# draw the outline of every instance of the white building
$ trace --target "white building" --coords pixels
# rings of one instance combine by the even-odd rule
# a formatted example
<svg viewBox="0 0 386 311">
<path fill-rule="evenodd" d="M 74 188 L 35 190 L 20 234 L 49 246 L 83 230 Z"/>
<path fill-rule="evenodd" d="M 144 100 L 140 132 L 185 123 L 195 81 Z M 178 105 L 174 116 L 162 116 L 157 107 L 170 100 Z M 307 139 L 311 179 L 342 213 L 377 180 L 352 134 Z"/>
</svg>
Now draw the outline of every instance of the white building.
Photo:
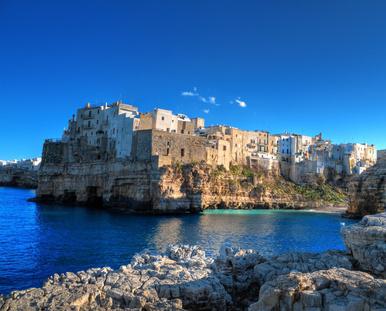
<svg viewBox="0 0 386 311">
<path fill-rule="evenodd" d="M 310 148 L 315 141 L 320 138 L 317 136 L 313 137 L 309 136 L 296 134 L 280 134 L 278 141 L 278 153 L 282 161 L 298 163 L 308 159 L 309 155 Z"/>
<path fill-rule="evenodd" d="M 41 161 L 41 160 L 42 159 L 39 157 L 30 159 L 10 160 L 0 160 L 0 166 L 5 167 L 9 167 L 22 169 L 29 170 L 35 170 L 35 171 L 39 169 Z"/>
<path fill-rule="evenodd" d="M 174 115 L 172 111 L 158 108 L 155 108 L 152 112 L 146 113 L 140 115 L 140 129 L 142 130 L 151 129 L 169 132 L 173 133 L 193 135 L 198 130 L 204 128 L 204 118 L 195 118 L 191 119 L 187 116 L 183 114 Z"/>
<path fill-rule="evenodd" d="M 63 141 L 85 139 L 88 145 L 99 147 L 106 142 L 108 149 L 115 152 L 117 158 L 122 158 L 129 157 L 132 145 L 133 133 L 139 127 L 138 108 L 134 106 L 125 104 L 118 102 L 110 105 L 92 107 L 88 103 L 85 108 L 78 109 L 76 117 L 69 121 L 68 129 L 64 133 L 62 137 Z"/>
</svg>

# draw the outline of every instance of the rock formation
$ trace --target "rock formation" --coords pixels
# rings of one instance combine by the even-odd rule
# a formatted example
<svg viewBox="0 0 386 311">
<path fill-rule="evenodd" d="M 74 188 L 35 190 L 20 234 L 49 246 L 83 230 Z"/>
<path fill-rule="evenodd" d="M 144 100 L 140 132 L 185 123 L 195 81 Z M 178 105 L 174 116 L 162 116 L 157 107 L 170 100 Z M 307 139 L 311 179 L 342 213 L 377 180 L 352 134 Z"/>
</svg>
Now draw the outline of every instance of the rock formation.
<svg viewBox="0 0 386 311">
<path fill-rule="evenodd" d="M 345 228 L 342 231 L 345 243 L 355 259 L 361 270 L 368 271 L 373 274 L 381 277 L 386 278 L 386 213 L 381 214 L 365 216 L 359 223 Z"/>
<path fill-rule="evenodd" d="M 316 271 L 311 273 L 306 273 L 292 272 L 264 284 L 261 288 L 259 294 L 259 301 L 251 305 L 248 310 L 250 311 L 271 310 L 373 310 L 384 310 L 386 307 L 386 280 L 382 279 L 376 279 L 372 276 L 366 273 L 358 271 L 351 271 L 340 268 Z"/>
<path fill-rule="evenodd" d="M 386 209 L 386 151 L 378 151 L 378 159 L 376 164 L 368 169 L 360 175 L 354 178 L 349 185 L 349 207 L 347 211 L 348 215 L 352 217 L 357 217 L 359 218 L 369 214 L 374 214 L 382 212 Z"/>
<path fill-rule="evenodd" d="M 279 176 L 267 174 L 239 166 L 232 167 L 229 171 L 219 168 L 215 169 L 208 165 L 200 163 L 181 165 L 167 165 L 159 168 L 156 163 L 125 161 L 103 163 L 74 163 L 70 164 L 50 163 L 43 161 L 39 176 L 39 185 L 37 193 L 37 199 L 43 201 L 47 200 L 72 203 L 84 203 L 99 204 L 128 211 L 159 213 L 182 213 L 197 212 L 207 208 L 317 208 L 321 206 L 334 206 L 346 204 L 345 195 L 327 185 L 315 186 L 299 186 Z"/>
<path fill-rule="evenodd" d="M 33 189 L 38 187 L 38 175 L 37 171 L 33 170 L 18 168 L 16 167 L 7 166 L 3 167 L 0 167 L 0 186 L 9 186 L 16 187 L 29 188 Z"/>
<path fill-rule="evenodd" d="M 320 254 L 294 253 L 266 258 L 251 250 L 243 250 L 224 247 L 216 259 L 208 258 L 202 249 L 196 246 L 170 246 L 163 255 L 153 255 L 147 252 L 134 256 L 131 263 L 116 270 L 109 268 L 97 268 L 75 273 L 56 274 L 48 279 L 42 287 L 13 292 L 7 297 L 0 297 L 0 310 L 159 310 L 286 310 L 386 310 L 386 281 L 383 274 L 373 264 L 374 258 L 363 257 L 367 252 L 383 261 L 386 255 L 385 222 L 386 214 L 366 218 L 360 224 L 349 227 L 343 232 L 350 254 L 336 251 L 331 251 Z M 362 235 L 366 237 L 374 236 L 364 244 Z M 363 248 L 362 252 L 358 251 L 358 247 Z M 359 271 L 355 268 L 363 269 L 367 271 Z"/>
</svg>

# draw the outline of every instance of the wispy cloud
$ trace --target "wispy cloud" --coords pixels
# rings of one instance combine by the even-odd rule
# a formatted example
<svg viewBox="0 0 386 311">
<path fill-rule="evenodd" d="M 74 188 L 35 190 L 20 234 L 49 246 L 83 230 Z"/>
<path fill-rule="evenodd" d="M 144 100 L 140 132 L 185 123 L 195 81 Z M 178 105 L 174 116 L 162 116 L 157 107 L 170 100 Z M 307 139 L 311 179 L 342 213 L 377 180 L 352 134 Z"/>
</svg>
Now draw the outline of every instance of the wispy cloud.
<svg viewBox="0 0 386 311">
<path fill-rule="evenodd" d="M 207 103 L 214 105 L 219 105 L 217 104 L 216 103 L 216 97 L 212 96 L 207 97 L 199 96 L 199 98 L 202 102 Z"/>
<path fill-rule="evenodd" d="M 192 91 L 184 91 L 181 93 L 181 97 L 182 96 L 194 97 L 199 96 L 198 91 L 197 93 L 197 89 L 195 86 Z"/>
<path fill-rule="evenodd" d="M 210 110 L 209 109 L 205 109 L 202 111 L 206 114 L 209 114 Z"/>
<path fill-rule="evenodd" d="M 197 97 L 201 102 L 218 106 L 219 104 L 216 103 L 216 97 L 214 96 L 210 96 L 206 97 L 201 95 L 198 91 L 196 87 L 194 87 L 193 90 L 183 91 L 181 94 L 181 96 L 192 97 Z"/>
<path fill-rule="evenodd" d="M 243 108 L 247 107 L 247 102 L 243 100 L 242 101 L 240 97 L 238 97 L 238 98 L 230 102 L 232 104 L 236 104 L 240 107 Z"/>
</svg>

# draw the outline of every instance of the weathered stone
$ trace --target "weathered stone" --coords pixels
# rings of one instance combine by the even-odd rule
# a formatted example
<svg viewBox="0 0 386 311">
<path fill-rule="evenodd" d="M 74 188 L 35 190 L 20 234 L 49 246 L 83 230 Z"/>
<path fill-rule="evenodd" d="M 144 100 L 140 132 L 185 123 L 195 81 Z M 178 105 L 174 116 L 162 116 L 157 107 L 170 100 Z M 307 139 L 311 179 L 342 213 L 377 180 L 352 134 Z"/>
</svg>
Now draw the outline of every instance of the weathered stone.
<svg viewBox="0 0 386 311">
<path fill-rule="evenodd" d="M 352 267 L 349 256 L 343 252 L 337 251 L 328 251 L 320 254 L 308 253 L 291 253 L 273 257 L 262 263 L 257 264 L 254 268 L 255 277 L 259 284 L 263 284 L 267 281 L 271 281 L 281 275 L 287 274 L 290 272 L 310 272 L 327 269 L 336 268 L 342 268 L 351 269 Z M 324 280 L 318 280 L 318 286 L 322 288 Z"/>
<path fill-rule="evenodd" d="M 302 193 L 296 185 L 279 176 L 255 172 L 256 178 L 250 178 L 243 175 L 241 165 L 239 171 L 214 168 L 210 165 L 201 162 L 181 165 L 165 165 L 161 167 L 154 163 L 155 159 L 147 161 L 122 160 L 98 161 L 86 161 L 78 163 L 56 162 L 58 157 L 54 155 L 54 159 L 43 160 L 39 175 L 39 183 L 36 201 L 86 204 L 93 205 L 97 204 L 130 212 L 153 213 L 195 213 L 207 208 L 237 208 L 241 209 L 262 208 L 285 208 L 292 209 L 325 207 L 338 204 L 335 199 L 332 203 L 329 195 L 316 200 L 311 199 Z M 65 154 L 68 146 L 59 150 Z"/>
<path fill-rule="evenodd" d="M 370 214 L 383 213 L 386 209 L 386 150 L 378 151 L 378 156 L 377 163 L 355 178 L 349 183 L 349 207 L 346 214 L 353 217 L 361 217 Z"/>
<path fill-rule="evenodd" d="M 376 275 L 386 277 L 386 212 L 381 214 L 365 216 L 358 224 L 342 228 L 342 231 L 345 243 L 354 258 L 358 263 L 361 269 L 368 271 Z"/>
<path fill-rule="evenodd" d="M 364 272 L 346 270 L 341 268 L 337 269 L 333 269 L 316 271 L 311 273 L 304 273 L 296 272 L 281 276 L 276 279 L 267 282 L 261 287 L 258 302 L 253 304 L 249 307 L 249 311 L 266 310 L 329 310 L 366 310 L 365 306 L 369 306 L 370 310 L 382 310 L 386 308 L 386 280 L 380 279 L 376 279 L 370 275 Z M 325 284 L 330 284 L 322 290 L 318 290 L 316 282 L 320 283 L 321 278 Z"/>
</svg>

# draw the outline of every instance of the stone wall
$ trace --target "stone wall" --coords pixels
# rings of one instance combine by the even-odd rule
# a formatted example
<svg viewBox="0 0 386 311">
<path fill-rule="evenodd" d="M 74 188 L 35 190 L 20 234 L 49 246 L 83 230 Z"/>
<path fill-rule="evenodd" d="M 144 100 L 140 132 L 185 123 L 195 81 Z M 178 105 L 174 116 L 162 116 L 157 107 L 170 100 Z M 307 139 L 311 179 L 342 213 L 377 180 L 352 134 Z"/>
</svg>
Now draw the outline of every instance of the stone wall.
<svg viewBox="0 0 386 311">
<path fill-rule="evenodd" d="M 163 131 L 153 130 L 141 130 L 135 132 L 133 151 L 133 159 L 150 161 L 152 156 L 156 156 L 169 157 L 171 163 L 187 163 L 205 161 L 207 160 L 207 154 L 206 150 L 207 146 L 207 142 L 205 138 L 197 136 L 172 133 Z"/>
<path fill-rule="evenodd" d="M 60 164 L 64 162 L 65 161 L 64 154 L 64 149 L 65 144 L 61 142 L 57 142 L 49 140 L 44 141 L 42 159 L 42 164 Z"/>
</svg>

